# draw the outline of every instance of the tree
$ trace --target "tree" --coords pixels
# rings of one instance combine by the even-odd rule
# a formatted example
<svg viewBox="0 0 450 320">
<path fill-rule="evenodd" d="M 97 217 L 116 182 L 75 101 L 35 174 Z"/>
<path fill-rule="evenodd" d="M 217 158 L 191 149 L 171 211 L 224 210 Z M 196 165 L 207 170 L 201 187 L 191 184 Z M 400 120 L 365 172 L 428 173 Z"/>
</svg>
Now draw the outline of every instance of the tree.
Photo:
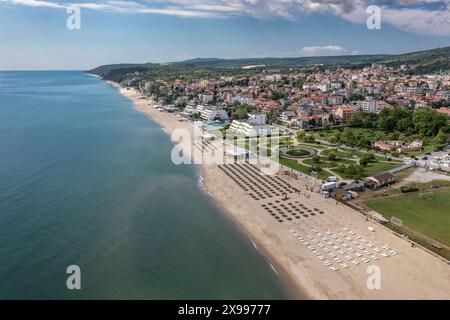
<svg viewBox="0 0 450 320">
<path fill-rule="evenodd" d="M 329 161 L 337 161 L 338 159 L 338 157 L 336 153 L 334 152 L 329 152 L 328 156 L 327 157 Z"/>
<path fill-rule="evenodd" d="M 341 139 L 344 143 L 348 145 L 353 146 L 355 145 L 355 136 L 353 130 L 350 128 L 346 127 L 343 131 L 342 134 Z"/>
<path fill-rule="evenodd" d="M 248 117 L 248 113 L 246 108 L 244 107 L 238 107 L 234 113 L 233 116 L 234 119 L 240 119 L 238 120 L 247 119 Z"/>
<path fill-rule="evenodd" d="M 267 123 L 270 124 L 276 123 L 277 119 L 277 113 L 273 110 L 269 110 L 267 113 Z"/>
<path fill-rule="evenodd" d="M 414 127 L 412 119 L 412 117 L 408 117 L 401 119 L 397 122 L 396 129 L 397 130 L 401 132 L 411 132 Z"/>
<path fill-rule="evenodd" d="M 316 155 L 312 157 L 313 162 L 315 163 L 319 163 L 321 160 L 319 155 Z"/>
<path fill-rule="evenodd" d="M 365 128 L 371 128 L 375 125 L 373 125 L 374 121 L 372 114 L 366 114 L 364 118 L 363 123 Z"/>
<path fill-rule="evenodd" d="M 279 100 L 285 98 L 286 96 L 286 94 L 282 92 L 277 91 L 273 91 L 271 95 L 271 99 L 275 100 Z"/>
<path fill-rule="evenodd" d="M 391 131 L 395 129 L 396 124 L 395 120 L 390 113 L 390 110 L 386 108 L 383 108 L 380 112 L 378 117 L 377 124 L 378 129 L 384 131 Z"/>
<path fill-rule="evenodd" d="M 300 142 L 301 141 L 305 138 L 306 134 L 304 131 L 298 131 L 296 135 L 297 136 L 297 140 Z"/>
<path fill-rule="evenodd" d="M 448 134 L 446 133 L 441 129 L 437 135 L 432 139 L 432 144 L 437 148 L 439 149 L 444 147 L 448 144 L 449 138 Z"/>
<path fill-rule="evenodd" d="M 440 130 L 448 126 L 447 122 L 447 118 L 443 115 L 433 110 L 421 108 L 414 113 L 413 118 L 413 123 L 416 130 L 421 134 L 428 137 L 436 135 Z"/>
<path fill-rule="evenodd" d="M 315 137 L 312 135 L 306 135 L 303 140 L 304 142 L 311 143 L 315 143 Z"/>
<path fill-rule="evenodd" d="M 349 125 L 355 127 L 360 127 L 363 125 L 364 121 L 363 115 L 364 116 L 362 112 L 355 112 L 351 117 L 349 121 Z"/>
<path fill-rule="evenodd" d="M 369 152 L 361 156 L 359 163 L 364 166 L 367 166 L 368 163 L 371 162 L 375 161 L 375 156 L 373 152 Z"/>
<path fill-rule="evenodd" d="M 336 136 L 332 135 L 334 136 L 330 136 L 328 139 L 328 140 L 331 144 L 335 144 L 337 141 L 337 140 Z"/>
</svg>

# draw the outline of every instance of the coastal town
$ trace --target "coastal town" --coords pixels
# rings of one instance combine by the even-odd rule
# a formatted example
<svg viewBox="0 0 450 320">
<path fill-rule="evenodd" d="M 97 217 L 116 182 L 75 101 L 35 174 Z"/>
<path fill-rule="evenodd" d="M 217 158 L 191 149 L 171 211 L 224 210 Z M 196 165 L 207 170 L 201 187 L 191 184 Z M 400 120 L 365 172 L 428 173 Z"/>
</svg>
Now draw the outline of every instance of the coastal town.
<svg viewBox="0 0 450 320">
<path fill-rule="evenodd" d="M 395 68 L 374 64 L 361 69 L 309 70 L 290 68 L 286 70 L 260 70 L 249 76 L 214 77 L 194 79 L 146 79 L 145 73 L 133 72 L 117 83 L 109 82 L 134 102 L 135 108 L 162 125 L 167 133 L 183 128 L 191 132 L 200 129 L 202 133 L 194 148 L 182 151 L 192 158 L 197 149 L 205 153 L 223 154 L 229 161 L 219 164 L 201 165 L 205 188 L 244 228 L 268 256 L 274 256 L 275 270 L 287 274 L 296 285 L 306 287 L 313 298 L 386 298 L 390 297 L 417 298 L 448 296 L 448 292 L 437 283 L 448 273 L 449 244 L 446 213 L 450 184 L 449 128 L 450 76 L 446 74 L 427 76 L 411 76 L 406 73 L 408 66 Z M 386 290 L 376 293 L 365 290 L 365 269 L 358 266 L 375 263 L 388 271 L 389 284 L 384 283 Z M 274 176 L 264 173 L 265 166 L 252 163 L 262 149 L 271 149 L 281 168 Z M 427 288 L 418 295 L 412 282 L 427 268 L 437 268 L 436 279 L 427 281 Z M 229 132 L 239 135 L 239 148 L 234 141 L 229 148 L 226 136 Z M 276 148 L 265 140 L 266 135 L 278 138 Z M 298 280 L 305 273 L 311 274 L 311 281 Z M 339 276 L 351 278 L 351 285 Z M 255 149 L 250 148 L 253 142 L 260 145 Z M 348 290 L 337 291 L 346 285 Z M 422 287 L 426 282 L 416 281 Z"/>
<path fill-rule="evenodd" d="M 333 147 L 343 147 L 352 154 L 349 158 L 359 152 L 369 152 L 354 163 L 337 163 L 340 150 L 325 150 L 326 159 L 319 157 L 295 165 L 302 170 L 317 173 L 324 178 L 326 174 L 354 178 L 363 178 L 365 168 L 373 160 L 383 158 L 384 164 L 373 170 L 367 170 L 371 173 L 397 166 L 399 161 L 441 171 L 450 171 L 449 156 L 443 150 L 448 144 L 448 120 L 450 116 L 450 78 L 449 74 L 413 76 L 407 75 L 408 65 L 397 68 L 374 64 L 369 67 L 354 70 L 341 68 L 319 71 L 314 69 L 290 68 L 286 70 L 261 70 L 250 76 L 231 76 L 216 78 L 183 79 L 167 80 L 159 79 L 147 80 L 136 72 L 121 82 L 126 86 L 137 88 L 142 95 L 155 98 L 158 110 L 177 113 L 182 119 L 202 121 L 204 128 L 211 132 L 230 129 L 248 138 L 256 138 L 261 131 L 268 132 L 275 131 L 284 137 L 281 142 L 291 147 L 312 145 L 318 148 Z M 325 174 L 321 172 L 326 167 L 326 160 L 340 164 Z"/>
<path fill-rule="evenodd" d="M 389 310 L 375 300 L 419 300 L 413 307 L 393 309 L 414 314 L 424 306 L 421 300 L 450 301 L 450 0 L 86 0 L 0 0 L 1 41 L 0 66 L 0 253 L 0 299 L 24 301 L 67 300 L 139 300 L 147 312 L 179 319 L 251 318 L 284 319 L 309 312 L 334 317 L 342 310 L 349 317 L 366 317 L 369 311 L 385 313 Z M 350 305 L 352 301 L 367 301 L 362 312 Z M 334 304 L 325 310 L 309 300 Z"/>
</svg>

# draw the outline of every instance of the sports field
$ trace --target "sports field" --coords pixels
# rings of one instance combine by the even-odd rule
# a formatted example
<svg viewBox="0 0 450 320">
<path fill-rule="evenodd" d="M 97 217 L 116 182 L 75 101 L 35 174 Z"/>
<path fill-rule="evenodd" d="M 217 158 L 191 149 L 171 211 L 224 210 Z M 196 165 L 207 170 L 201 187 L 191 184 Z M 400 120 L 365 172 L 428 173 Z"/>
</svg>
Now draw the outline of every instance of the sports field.
<svg viewBox="0 0 450 320">
<path fill-rule="evenodd" d="M 415 192 L 387 198 L 366 200 L 365 204 L 374 210 L 382 214 L 388 218 L 394 216 L 402 220 L 405 225 L 445 244 L 450 246 L 450 188 L 445 188 L 438 190 L 434 190 L 433 193 L 420 197 L 419 193 Z"/>
</svg>

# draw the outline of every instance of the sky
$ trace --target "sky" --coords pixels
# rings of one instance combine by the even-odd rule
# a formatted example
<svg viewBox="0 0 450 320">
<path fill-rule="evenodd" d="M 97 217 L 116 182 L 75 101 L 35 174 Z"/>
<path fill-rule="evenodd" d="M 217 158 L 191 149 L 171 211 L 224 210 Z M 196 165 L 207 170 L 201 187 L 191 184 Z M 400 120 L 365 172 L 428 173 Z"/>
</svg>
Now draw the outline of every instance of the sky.
<svg viewBox="0 0 450 320">
<path fill-rule="evenodd" d="M 0 0 L 0 70 L 85 70 L 104 64 L 121 63 L 170 62 L 200 57 L 235 58 L 262 57 L 287 57 L 391 53 L 396 54 L 450 46 L 450 0 L 216 0 L 135 0 L 131 1 L 99 0 Z M 377 16 L 380 22 L 379 28 L 372 28 Z M 368 28 L 367 19 L 372 27 Z"/>
</svg>

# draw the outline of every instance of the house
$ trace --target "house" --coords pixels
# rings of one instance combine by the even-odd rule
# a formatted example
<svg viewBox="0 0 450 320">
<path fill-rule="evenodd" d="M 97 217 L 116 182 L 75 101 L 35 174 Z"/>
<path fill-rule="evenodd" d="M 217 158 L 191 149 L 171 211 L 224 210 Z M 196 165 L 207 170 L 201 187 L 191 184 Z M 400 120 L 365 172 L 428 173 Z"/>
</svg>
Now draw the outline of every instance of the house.
<svg viewBox="0 0 450 320">
<path fill-rule="evenodd" d="M 438 109 L 435 110 L 438 112 L 448 117 L 449 119 L 450 117 L 450 108 L 446 108 L 442 107 Z"/>
<path fill-rule="evenodd" d="M 395 176 L 392 174 L 388 172 L 383 172 L 385 173 L 381 173 L 372 177 L 369 177 L 368 180 L 373 180 L 371 181 L 375 182 L 374 189 L 379 188 L 385 185 L 387 185 L 395 181 Z"/>
<path fill-rule="evenodd" d="M 281 116 L 279 117 L 280 121 L 287 125 L 290 125 L 295 117 L 297 116 L 297 112 L 289 110 L 282 112 Z"/>
<path fill-rule="evenodd" d="M 362 182 L 365 188 L 373 190 L 375 189 L 377 184 L 374 180 L 370 179 L 364 179 Z"/>
<path fill-rule="evenodd" d="M 207 92 L 208 93 L 200 94 L 199 97 L 199 101 L 204 104 L 207 104 L 213 101 L 214 97 L 213 93 Z"/>
<path fill-rule="evenodd" d="M 343 96 L 333 95 L 334 96 L 329 96 L 327 99 L 327 104 L 330 105 L 342 105 L 343 103 Z"/>
<path fill-rule="evenodd" d="M 240 100 L 241 104 L 252 104 L 253 102 L 253 95 L 249 94 L 246 94 L 242 95 L 242 96 Z"/>
<path fill-rule="evenodd" d="M 408 152 L 415 151 L 419 151 L 421 150 L 423 145 L 422 141 L 418 140 L 415 140 L 409 144 L 404 144 L 396 150 L 403 153 Z"/>
<path fill-rule="evenodd" d="M 392 141 L 378 140 L 373 143 L 373 147 L 385 151 L 391 151 L 396 145 L 395 146 L 396 141 Z"/>
<path fill-rule="evenodd" d="M 450 155 L 444 155 L 442 156 L 434 157 L 429 163 L 430 170 L 431 169 L 437 169 L 445 171 L 450 172 Z"/>
<path fill-rule="evenodd" d="M 343 123 L 347 123 L 348 122 L 355 111 L 352 108 L 343 106 L 338 106 L 340 107 L 334 107 L 334 114 L 336 118 L 341 119 L 339 120 Z"/>
<path fill-rule="evenodd" d="M 423 143 L 419 140 L 415 140 L 409 144 L 405 142 L 398 140 L 380 140 L 373 143 L 373 147 L 385 151 L 397 150 L 397 151 L 402 153 L 414 151 L 419 151 L 422 149 Z"/>
</svg>

